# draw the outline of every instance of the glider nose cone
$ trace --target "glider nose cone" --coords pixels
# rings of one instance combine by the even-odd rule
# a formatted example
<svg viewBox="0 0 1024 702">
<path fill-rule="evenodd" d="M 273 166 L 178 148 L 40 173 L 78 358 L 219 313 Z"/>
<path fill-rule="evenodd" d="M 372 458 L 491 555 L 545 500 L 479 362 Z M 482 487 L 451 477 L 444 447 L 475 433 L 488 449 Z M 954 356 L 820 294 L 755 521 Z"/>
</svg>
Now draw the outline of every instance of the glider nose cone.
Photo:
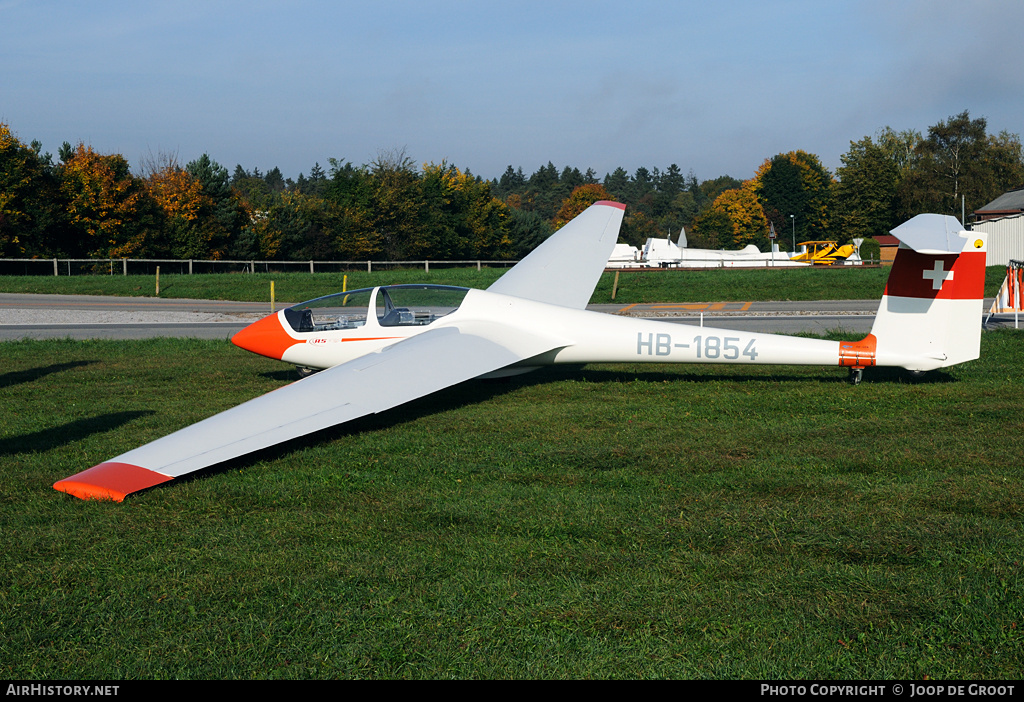
<svg viewBox="0 0 1024 702">
<path fill-rule="evenodd" d="M 278 314 L 272 314 L 244 328 L 233 336 L 231 340 L 236 346 L 260 355 L 280 360 L 286 350 L 295 344 L 301 343 L 289 335 L 283 327 Z"/>
</svg>

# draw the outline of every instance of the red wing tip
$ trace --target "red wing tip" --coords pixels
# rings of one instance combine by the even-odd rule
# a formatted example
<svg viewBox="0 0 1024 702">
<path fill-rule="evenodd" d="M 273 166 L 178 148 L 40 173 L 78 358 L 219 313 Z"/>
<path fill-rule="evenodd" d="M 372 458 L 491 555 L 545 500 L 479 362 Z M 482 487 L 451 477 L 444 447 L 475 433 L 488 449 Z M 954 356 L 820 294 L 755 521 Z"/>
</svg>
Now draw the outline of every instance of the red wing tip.
<svg viewBox="0 0 1024 702">
<path fill-rule="evenodd" d="M 107 500 L 120 502 L 129 494 L 173 479 L 172 477 L 130 464 L 114 462 L 105 462 L 55 483 L 52 488 L 85 500 Z"/>
<path fill-rule="evenodd" d="M 626 205 L 622 203 L 611 201 L 598 201 L 594 203 L 595 205 L 608 206 L 614 207 L 620 209 L 624 211 L 626 209 Z"/>
</svg>

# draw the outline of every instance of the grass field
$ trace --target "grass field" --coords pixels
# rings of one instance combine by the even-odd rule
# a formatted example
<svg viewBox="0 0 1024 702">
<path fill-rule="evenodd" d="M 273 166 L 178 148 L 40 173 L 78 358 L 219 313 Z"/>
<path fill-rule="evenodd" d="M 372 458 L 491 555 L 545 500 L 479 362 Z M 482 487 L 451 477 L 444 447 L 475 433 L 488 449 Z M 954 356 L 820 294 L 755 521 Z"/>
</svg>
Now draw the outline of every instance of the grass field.
<svg viewBox="0 0 1024 702">
<path fill-rule="evenodd" d="M 395 410 L 112 503 L 85 503 L 51 489 L 52 482 L 289 381 L 290 368 L 210 340 L 3 343 L 0 378 L 0 678 L 614 678 L 786 678 L 1019 679 L 1024 669 L 1024 519 L 1022 331 L 984 333 L 981 359 L 916 381 L 896 371 L 868 369 L 860 386 L 847 385 L 845 369 L 731 366 L 595 366 L 549 369 L 503 382 L 469 382 Z"/>
<path fill-rule="evenodd" d="M 715 302 L 719 301 L 876 299 L 881 297 L 889 269 L 840 267 L 835 269 L 814 269 L 671 271 L 620 274 L 615 300 L 624 304 L 652 302 Z M 274 280 L 276 300 L 298 302 L 341 291 L 343 283 L 343 274 L 260 273 L 254 274 L 161 275 L 161 297 L 258 301 L 269 300 L 270 282 Z M 24 293 L 149 296 L 155 295 L 155 276 L 0 276 L 0 293 Z M 486 288 L 503 273 L 505 269 L 434 269 L 428 274 L 421 270 L 398 270 L 372 273 L 356 272 L 348 273 L 347 290 L 396 283 L 431 283 Z M 604 273 L 590 302 L 612 303 L 614 273 Z M 1005 267 L 989 267 L 986 279 L 986 296 L 994 296 L 1005 274 Z"/>
</svg>

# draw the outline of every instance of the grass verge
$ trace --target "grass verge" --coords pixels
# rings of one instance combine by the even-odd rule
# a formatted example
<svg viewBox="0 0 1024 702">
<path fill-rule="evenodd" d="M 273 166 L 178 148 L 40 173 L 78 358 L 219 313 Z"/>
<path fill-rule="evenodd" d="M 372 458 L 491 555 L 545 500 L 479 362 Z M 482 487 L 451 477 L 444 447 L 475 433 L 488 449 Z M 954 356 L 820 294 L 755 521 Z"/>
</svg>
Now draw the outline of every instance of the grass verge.
<svg viewBox="0 0 1024 702">
<path fill-rule="evenodd" d="M 1008 330 L 983 335 L 982 359 L 916 380 L 894 371 L 867 369 L 862 385 L 848 386 L 842 368 L 617 365 L 550 369 L 504 382 L 468 382 L 401 408 L 129 497 L 123 504 L 82 502 L 50 489 L 54 481 L 289 381 L 290 369 L 220 342 L 191 340 L 18 342 L 2 344 L 0 460 L 0 678 L 660 678 L 1019 678 L 1024 662 L 1022 421 L 1024 388 L 1017 370 L 1024 334 Z"/>
<path fill-rule="evenodd" d="M 745 270 L 669 271 L 620 273 L 614 302 L 626 304 L 650 302 L 699 302 L 720 301 L 876 299 L 882 296 L 889 268 L 801 268 L 770 270 Z M 257 301 L 269 300 L 271 280 L 275 283 L 276 300 L 298 302 L 340 291 L 345 283 L 342 274 L 326 273 L 161 275 L 160 297 Z M 154 296 L 156 279 L 151 276 L 83 275 L 54 277 L 40 276 L 0 276 L 0 293 L 82 294 L 87 295 Z M 396 283 L 431 283 L 486 288 L 503 273 L 505 269 L 435 269 L 428 273 L 418 269 L 404 269 L 372 273 L 352 272 L 347 274 L 347 290 Z M 604 273 L 591 299 L 593 303 L 611 303 L 615 273 Z M 986 282 L 986 296 L 994 296 L 1005 274 L 1004 267 L 989 267 Z"/>
</svg>

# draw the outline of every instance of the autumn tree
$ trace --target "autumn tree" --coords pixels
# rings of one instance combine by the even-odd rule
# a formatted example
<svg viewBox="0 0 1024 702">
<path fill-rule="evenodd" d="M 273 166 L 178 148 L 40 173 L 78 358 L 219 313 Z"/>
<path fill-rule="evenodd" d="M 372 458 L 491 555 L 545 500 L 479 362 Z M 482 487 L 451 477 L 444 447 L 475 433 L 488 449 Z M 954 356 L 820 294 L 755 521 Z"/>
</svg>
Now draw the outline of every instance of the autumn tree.
<svg viewBox="0 0 1024 702">
<path fill-rule="evenodd" d="M 163 236 L 151 238 L 147 246 L 147 256 L 168 256 L 177 251 L 180 242 L 189 238 L 189 232 L 200 226 L 200 220 L 210 210 L 211 202 L 204 193 L 201 182 L 178 163 L 176 154 L 163 153 L 149 156 L 142 160 L 143 181 L 150 195 L 163 212 Z M 192 258 L 207 258 L 206 251 Z"/>
<path fill-rule="evenodd" d="M 611 200 L 612 198 L 602 185 L 595 183 L 578 185 L 563 202 L 552 223 L 555 229 L 560 228 L 585 210 L 591 205 L 599 201 Z"/>
<path fill-rule="evenodd" d="M 120 154 L 102 155 L 81 143 L 74 150 L 64 152 L 66 159 L 58 169 L 59 191 L 64 209 L 64 220 L 74 239 L 72 254 L 94 257 L 139 257 L 146 250 L 147 238 L 159 232 L 159 210 L 142 181 L 131 174 L 127 161 Z"/>
<path fill-rule="evenodd" d="M 748 181 L 743 187 L 726 190 L 717 197 L 709 210 L 698 217 L 694 224 L 694 231 L 706 241 L 713 240 L 719 245 L 725 248 L 741 248 L 752 244 L 765 251 L 769 245 L 769 226 L 759 201 L 753 190 L 752 183 Z"/>
<path fill-rule="evenodd" d="M 512 243 L 508 235 L 508 208 L 502 201 L 492 196 L 489 183 L 461 171 L 455 166 L 443 163 L 424 165 L 421 183 L 423 202 L 423 223 L 419 240 L 410 243 L 410 253 L 415 256 L 455 259 L 507 257 L 511 255 Z"/>
<path fill-rule="evenodd" d="M 688 189 L 694 197 L 699 210 L 704 210 L 711 206 L 716 198 L 727 190 L 743 187 L 743 182 L 739 179 L 726 175 L 703 181 L 698 183 L 696 177 L 691 174 Z"/>
</svg>

